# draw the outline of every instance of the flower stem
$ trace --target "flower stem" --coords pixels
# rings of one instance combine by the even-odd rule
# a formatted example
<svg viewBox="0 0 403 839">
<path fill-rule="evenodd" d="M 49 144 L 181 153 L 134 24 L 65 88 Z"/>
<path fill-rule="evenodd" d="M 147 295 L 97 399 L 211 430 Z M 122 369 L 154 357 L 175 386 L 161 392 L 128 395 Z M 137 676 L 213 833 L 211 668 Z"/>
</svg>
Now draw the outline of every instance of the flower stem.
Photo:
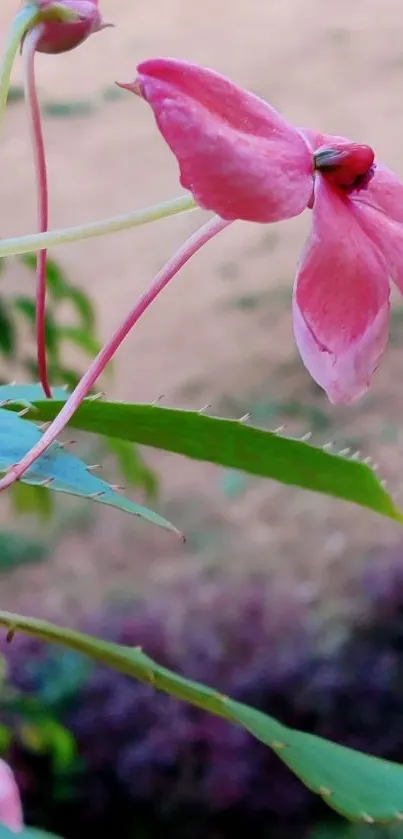
<svg viewBox="0 0 403 839">
<path fill-rule="evenodd" d="M 218 217 L 214 217 L 192 235 L 164 266 L 138 300 L 111 338 L 104 346 L 95 358 L 62 409 L 38 442 L 33 447 L 22 459 L 19 463 L 13 465 L 0 481 L 0 490 L 4 489 L 20 478 L 56 439 L 63 430 L 92 387 L 104 370 L 106 366 L 138 320 L 169 282 L 188 261 L 197 252 L 210 240 L 231 223 Z"/>
<path fill-rule="evenodd" d="M 37 185 L 38 221 L 38 226 L 40 233 L 48 230 L 48 185 L 46 161 L 40 110 L 36 88 L 35 73 L 35 54 L 38 43 L 43 34 L 44 28 L 43 24 L 38 24 L 28 32 L 24 40 L 22 52 L 24 68 L 24 77 L 25 97 L 29 115 L 29 122 Z M 45 324 L 46 310 L 46 273 L 47 251 L 42 249 L 37 255 L 36 278 L 36 329 L 38 373 L 46 397 L 51 398 L 51 391 L 48 379 L 46 352 L 46 328 Z"/>
<path fill-rule="evenodd" d="M 147 208 L 116 216 L 108 219 L 62 229 L 7 239 L 0 240 L 0 258 L 20 254 L 39 251 L 51 247 L 97 237 L 129 229 L 185 212 L 197 209 L 197 205 L 190 195 L 185 195 Z"/>
<path fill-rule="evenodd" d="M 3 54 L 0 63 L 0 124 L 3 117 L 7 101 L 10 84 L 11 73 L 16 54 L 23 38 L 28 29 L 35 24 L 38 13 L 37 7 L 33 4 L 29 4 L 23 6 L 16 16 L 7 38 Z"/>
</svg>

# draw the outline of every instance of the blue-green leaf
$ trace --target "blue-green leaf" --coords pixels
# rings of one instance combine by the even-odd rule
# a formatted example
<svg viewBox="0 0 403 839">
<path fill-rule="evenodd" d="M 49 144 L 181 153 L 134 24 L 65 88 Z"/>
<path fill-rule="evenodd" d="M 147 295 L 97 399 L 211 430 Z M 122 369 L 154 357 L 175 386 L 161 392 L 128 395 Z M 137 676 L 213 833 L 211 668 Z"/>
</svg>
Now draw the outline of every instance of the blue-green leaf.
<svg viewBox="0 0 403 839">
<path fill-rule="evenodd" d="M 103 504 L 131 513 L 162 527 L 175 531 L 174 527 L 166 520 L 148 509 L 136 504 L 118 493 L 107 483 L 91 473 L 82 461 L 64 450 L 58 443 L 54 443 L 33 465 L 23 476 L 21 481 L 28 484 L 48 486 L 52 490 L 91 499 Z M 19 462 L 22 458 L 40 439 L 42 435 L 37 426 L 14 413 L 0 407 L 0 471 L 5 472 L 14 464 Z"/>
<path fill-rule="evenodd" d="M 6 385 L 0 385 L 0 405 L 3 405 L 7 402 L 15 402 L 22 405 L 27 405 L 31 404 L 35 401 L 44 397 L 42 386 L 38 384 L 25 384 L 21 385 L 15 384 L 8 384 Z M 67 396 L 65 389 L 61 387 L 53 387 L 51 390 L 53 399 L 66 401 Z"/>
</svg>

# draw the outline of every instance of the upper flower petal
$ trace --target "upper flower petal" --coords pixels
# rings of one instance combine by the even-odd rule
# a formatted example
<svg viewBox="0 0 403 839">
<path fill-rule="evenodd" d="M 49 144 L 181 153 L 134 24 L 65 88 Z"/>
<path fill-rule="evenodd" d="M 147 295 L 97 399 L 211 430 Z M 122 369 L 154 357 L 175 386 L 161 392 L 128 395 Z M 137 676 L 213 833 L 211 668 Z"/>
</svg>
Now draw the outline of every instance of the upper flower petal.
<svg viewBox="0 0 403 839">
<path fill-rule="evenodd" d="M 371 377 L 386 346 L 388 333 L 389 299 L 388 271 L 385 261 L 359 224 L 349 198 L 339 194 L 320 176 L 316 183 L 312 233 L 296 278 L 293 303 L 294 329 L 296 341 L 305 365 L 315 380 L 323 387 L 332 402 L 350 402 L 360 397 L 368 388 Z"/>
<path fill-rule="evenodd" d="M 5 761 L 0 760 L 0 823 L 7 827 L 12 831 L 17 833 L 22 831 L 23 827 L 23 818 L 21 802 L 18 787 L 11 769 Z"/>
<path fill-rule="evenodd" d="M 143 62 L 138 68 L 139 77 L 134 84 L 124 86 L 142 94 L 152 108 L 160 131 L 178 160 L 182 185 L 190 190 L 201 207 L 213 211 L 225 219 L 242 219 L 263 222 L 272 222 L 298 215 L 308 206 L 313 187 L 312 155 L 302 135 L 266 102 L 238 87 L 219 74 L 196 65 L 170 59 L 156 59 Z"/>
<path fill-rule="evenodd" d="M 338 135 L 323 134 L 313 129 L 303 127 L 299 129 L 301 134 L 303 135 L 313 153 L 323 146 L 330 147 L 337 146 L 335 147 L 340 147 L 351 144 L 351 140 L 342 136 Z"/>
</svg>

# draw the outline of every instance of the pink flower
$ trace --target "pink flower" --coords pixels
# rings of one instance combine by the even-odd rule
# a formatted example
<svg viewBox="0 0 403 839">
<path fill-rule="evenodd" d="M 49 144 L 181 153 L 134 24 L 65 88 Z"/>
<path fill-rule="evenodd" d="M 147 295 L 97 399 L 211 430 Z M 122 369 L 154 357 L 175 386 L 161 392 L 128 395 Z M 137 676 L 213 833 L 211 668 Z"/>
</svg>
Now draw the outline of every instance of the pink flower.
<svg viewBox="0 0 403 839">
<path fill-rule="evenodd" d="M 39 0 L 38 4 L 39 12 L 44 12 L 43 27 L 43 34 L 37 45 L 37 51 L 44 53 L 59 53 L 71 50 L 79 45 L 93 33 L 105 27 L 98 6 L 98 0 L 50 0 Z M 78 15 L 77 20 L 63 22 L 57 19 L 57 5 L 67 8 Z M 54 19 L 52 19 L 54 9 Z"/>
<path fill-rule="evenodd" d="M 293 217 L 309 207 L 312 211 L 312 230 L 296 276 L 293 299 L 294 333 L 304 364 L 332 402 L 351 402 L 365 393 L 387 343 L 389 314 L 390 278 L 403 290 L 403 185 L 394 174 L 374 161 L 374 153 L 370 147 L 353 143 L 346 139 L 294 128 L 266 102 L 243 90 L 213 71 L 171 59 L 154 59 L 139 64 L 137 81 L 123 86 L 142 96 L 152 107 L 159 129 L 178 160 L 181 184 L 191 192 L 199 205 L 229 220 L 241 219 L 258 222 L 272 222 Z"/>
<path fill-rule="evenodd" d="M 0 760 L 0 823 L 16 833 L 21 832 L 23 828 L 23 818 L 21 802 L 18 788 L 12 771 L 5 761 Z"/>
</svg>

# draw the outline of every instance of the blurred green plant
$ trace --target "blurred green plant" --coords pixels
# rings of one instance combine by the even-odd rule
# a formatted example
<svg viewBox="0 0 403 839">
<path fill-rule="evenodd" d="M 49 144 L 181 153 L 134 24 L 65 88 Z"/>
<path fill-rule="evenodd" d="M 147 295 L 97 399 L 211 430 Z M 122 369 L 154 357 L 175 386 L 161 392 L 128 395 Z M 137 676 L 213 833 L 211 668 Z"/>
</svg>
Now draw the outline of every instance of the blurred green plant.
<svg viewBox="0 0 403 839">
<path fill-rule="evenodd" d="M 49 302 L 46 317 L 46 337 L 50 374 L 53 382 L 74 389 L 82 374 L 68 363 L 70 347 L 90 359 L 101 349 L 96 332 L 96 317 L 91 299 L 83 290 L 69 281 L 65 273 L 56 261 L 48 258 L 46 275 Z M 0 382 L 7 383 L 10 377 L 10 367 L 25 379 L 38 380 L 38 371 L 34 348 L 35 330 L 35 301 L 33 289 L 32 295 L 8 292 L 0 293 Z M 119 474 L 127 484 L 139 487 L 148 498 L 155 499 L 159 490 L 157 476 L 144 462 L 136 445 L 126 441 L 103 438 L 97 447 L 97 458 L 102 459 L 107 451 L 112 454 Z M 38 486 L 16 483 L 11 489 L 14 512 L 34 515 L 44 520 L 49 519 L 54 511 L 54 495 Z M 48 547 L 29 539 L 20 541 L 7 532 L 2 545 L 0 536 L 0 571 L 27 562 L 30 544 L 32 561 L 46 558 Z M 36 265 L 36 255 L 27 253 L 15 258 L 24 269 L 34 274 Z M 33 339 L 32 346 L 27 349 L 25 337 L 21 337 L 21 326 L 27 326 Z M 4 257 L 0 262 L 0 276 L 4 275 L 7 261 Z"/>
</svg>

